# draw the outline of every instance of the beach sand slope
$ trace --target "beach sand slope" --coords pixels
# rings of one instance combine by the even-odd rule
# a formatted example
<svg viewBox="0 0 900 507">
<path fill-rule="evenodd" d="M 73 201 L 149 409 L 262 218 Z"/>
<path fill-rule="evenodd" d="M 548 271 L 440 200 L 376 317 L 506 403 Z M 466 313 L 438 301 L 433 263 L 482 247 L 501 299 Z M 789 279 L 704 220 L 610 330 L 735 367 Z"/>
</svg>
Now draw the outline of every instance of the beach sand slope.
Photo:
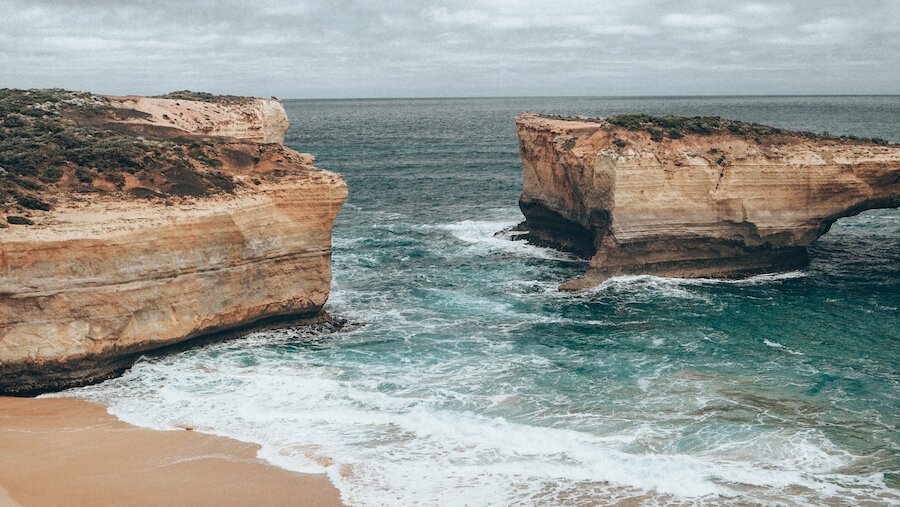
<svg viewBox="0 0 900 507">
<path fill-rule="evenodd" d="M 257 445 L 186 430 L 160 431 L 138 428 L 122 422 L 107 413 L 104 407 L 75 399 L 37 399 L 0 397 L 0 505 L 49 506 L 115 505 L 120 506 L 219 506 L 258 505 L 341 506 L 339 494 L 325 475 L 298 474 L 269 465 L 256 457 Z"/>
</svg>

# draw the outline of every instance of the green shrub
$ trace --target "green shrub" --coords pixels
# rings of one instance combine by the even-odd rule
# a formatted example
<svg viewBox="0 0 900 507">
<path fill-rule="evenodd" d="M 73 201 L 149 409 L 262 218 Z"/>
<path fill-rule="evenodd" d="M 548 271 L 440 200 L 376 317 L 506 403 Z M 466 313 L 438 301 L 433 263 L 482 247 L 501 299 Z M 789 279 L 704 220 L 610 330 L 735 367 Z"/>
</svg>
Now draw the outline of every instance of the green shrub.
<svg viewBox="0 0 900 507">
<path fill-rule="evenodd" d="M 27 126 L 28 124 L 22 117 L 17 114 L 11 114 L 5 117 L 3 124 L 3 127 L 10 128 L 15 128 Z"/>
<path fill-rule="evenodd" d="M 207 179 L 213 187 L 229 193 L 233 192 L 235 188 L 235 184 L 233 180 L 230 176 L 217 172 L 214 173 L 210 173 L 206 175 Z"/>
<path fill-rule="evenodd" d="M 33 221 L 25 217 L 19 216 L 15 216 L 11 215 L 6 217 L 6 219 L 9 224 L 26 225 L 33 225 L 34 223 Z"/>
<path fill-rule="evenodd" d="M 107 172 L 103 174 L 104 179 L 116 185 L 116 187 L 120 189 L 124 187 L 125 181 L 125 177 L 121 173 Z"/>
<path fill-rule="evenodd" d="M 24 195 L 20 195 L 16 200 L 20 205 L 28 209 L 46 211 L 50 211 L 50 205 L 39 199 L 31 196 Z"/>
<path fill-rule="evenodd" d="M 51 166 L 45 167 L 41 176 L 42 180 L 50 183 L 58 181 L 63 177 L 64 171 L 62 167 L 56 166 Z"/>
<path fill-rule="evenodd" d="M 91 172 L 81 168 L 77 168 L 75 172 L 76 179 L 82 183 L 89 184 L 93 182 L 95 175 Z"/>
</svg>

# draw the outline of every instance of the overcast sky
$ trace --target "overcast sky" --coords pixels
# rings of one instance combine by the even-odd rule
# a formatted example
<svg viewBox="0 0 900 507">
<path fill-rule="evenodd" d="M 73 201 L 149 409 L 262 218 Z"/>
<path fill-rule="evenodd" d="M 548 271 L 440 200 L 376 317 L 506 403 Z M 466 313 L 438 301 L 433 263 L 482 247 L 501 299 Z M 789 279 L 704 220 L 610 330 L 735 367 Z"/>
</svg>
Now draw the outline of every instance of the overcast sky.
<svg viewBox="0 0 900 507">
<path fill-rule="evenodd" d="M 181 89 L 288 98 L 565 95 L 859 94 L 900 93 L 900 0 L 797 0 L 744 2 L 701 0 L 658 1 L 650 0 L 465 0 L 441 2 L 429 0 L 300 0 L 0 0 L 0 87 L 60 87 L 110 93 L 152 94 Z"/>
</svg>

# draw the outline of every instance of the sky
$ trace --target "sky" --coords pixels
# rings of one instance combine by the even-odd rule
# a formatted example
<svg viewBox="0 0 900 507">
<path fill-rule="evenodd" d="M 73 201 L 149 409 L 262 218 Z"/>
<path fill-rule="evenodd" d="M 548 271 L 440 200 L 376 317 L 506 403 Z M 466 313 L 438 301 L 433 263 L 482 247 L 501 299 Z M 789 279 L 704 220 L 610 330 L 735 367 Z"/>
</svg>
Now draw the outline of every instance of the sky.
<svg viewBox="0 0 900 507">
<path fill-rule="evenodd" d="M 900 0 L 667 1 L 647 0 L 459 0 L 454 2 L 425 0 L 256 0 L 0 0 L 0 87 L 58 87 L 116 94 L 156 94 L 181 89 L 285 98 L 531 96 L 756 95 L 775 94 L 900 94 Z"/>
</svg>

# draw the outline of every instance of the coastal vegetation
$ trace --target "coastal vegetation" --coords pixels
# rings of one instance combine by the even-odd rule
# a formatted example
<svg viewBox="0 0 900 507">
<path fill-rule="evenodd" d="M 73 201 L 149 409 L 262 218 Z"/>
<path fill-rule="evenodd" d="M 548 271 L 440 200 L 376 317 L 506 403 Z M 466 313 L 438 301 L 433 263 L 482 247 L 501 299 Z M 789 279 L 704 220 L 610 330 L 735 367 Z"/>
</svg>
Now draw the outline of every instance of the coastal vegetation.
<svg viewBox="0 0 900 507">
<path fill-rule="evenodd" d="M 835 136 L 828 133 L 796 132 L 761 124 L 728 119 L 716 116 L 695 116 L 691 117 L 667 115 L 662 117 L 643 114 L 623 114 L 606 117 L 605 121 L 613 125 L 629 130 L 649 132 L 652 141 L 660 141 L 665 137 L 672 139 L 681 139 L 685 134 L 704 135 L 732 135 L 751 138 L 781 137 L 792 136 L 815 140 L 839 140 L 859 142 L 870 142 L 874 144 L 887 145 L 888 141 L 876 138 L 868 139 L 852 136 Z"/>
<path fill-rule="evenodd" d="M 60 192 L 116 192 L 138 187 L 150 189 L 159 194 L 194 196 L 234 190 L 235 184 L 231 177 L 218 169 L 224 164 L 216 157 L 212 142 L 198 137 L 169 137 L 149 131 L 135 131 L 118 121 L 147 115 L 143 112 L 112 107 L 104 96 L 58 89 L 36 89 L 32 90 L 0 89 L 0 209 L 7 211 L 13 209 L 50 210 L 45 195 Z M 216 96 L 176 91 L 178 97 L 211 100 Z M 227 96 L 219 99 L 226 101 L 238 100 Z"/>
<path fill-rule="evenodd" d="M 750 138 L 760 141 L 766 139 L 778 141 L 793 138 L 824 141 L 859 142 L 880 145 L 890 145 L 896 143 L 880 138 L 869 138 L 852 135 L 833 135 L 827 132 L 794 131 L 767 125 L 724 118 L 717 116 L 681 116 L 671 115 L 657 116 L 645 114 L 623 114 L 604 117 L 595 117 L 548 114 L 541 114 L 540 117 L 554 120 L 573 121 L 602 124 L 607 123 L 627 130 L 648 132 L 652 141 L 659 142 L 666 138 L 673 139 L 681 139 L 687 135 L 729 135 Z"/>
<path fill-rule="evenodd" d="M 251 97 L 228 95 L 217 95 L 206 92 L 198 92 L 187 90 L 180 90 L 161 95 L 156 96 L 156 98 L 187 100 L 229 105 L 236 104 L 244 104 L 249 102 L 254 99 Z"/>
</svg>

